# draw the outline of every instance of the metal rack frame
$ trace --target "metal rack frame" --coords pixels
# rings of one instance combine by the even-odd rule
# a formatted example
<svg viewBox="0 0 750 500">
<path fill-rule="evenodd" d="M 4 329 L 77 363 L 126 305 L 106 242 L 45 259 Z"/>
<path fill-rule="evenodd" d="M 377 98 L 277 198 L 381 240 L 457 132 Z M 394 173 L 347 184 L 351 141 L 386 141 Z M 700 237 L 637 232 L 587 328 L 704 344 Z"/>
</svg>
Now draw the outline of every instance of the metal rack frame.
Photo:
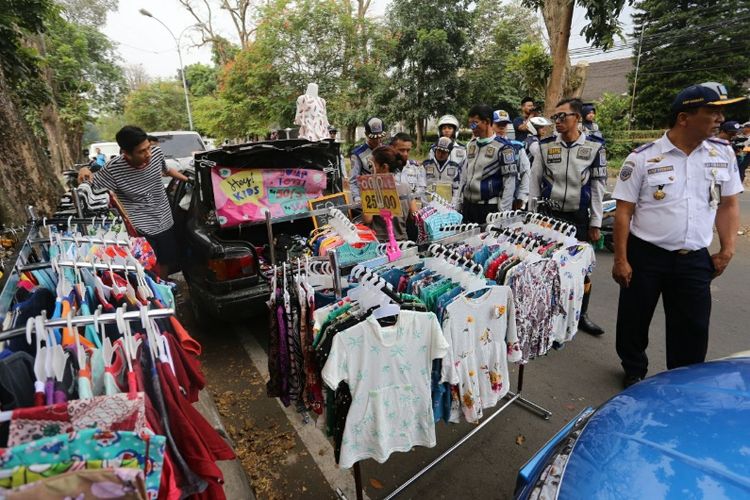
<svg viewBox="0 0 750 500">
<path fill-rule="evenodd" d="M 462 446 L 505 410 L 515 404 L 516 404 L 548 421 L 552 414 L 549 410 L 523 396 L 523 388 L 525 364 L 521 364 L 519 368 L 516 392 L 509 391 L 505 396 L 506 400 L 504 404 L 468 433 L 461 438 L 448 449 L 385 497 L 386 500 L 394 498 Z M 471 236 L 478 234 L 481 230 L 477 227 L 472 227 L 468 231 L 447 237 L 435 243 L 448 244 L 462 241 Z M 364 493 L 360 463 L 356 462 L 353 466 L 353 471 L 357 496 L 357 500 L 363 500 Z M 337 278 L 340 278 L 340 265 L 335 251 L 329 251 L 329 258 L 334 274 L 334 282 L 338 283 Z M 342 297 L 342 291 L 338 288 L 334 290 L 337 299 Z M 398 260 L 387 264 L 398 264 Z"/>
</svg>

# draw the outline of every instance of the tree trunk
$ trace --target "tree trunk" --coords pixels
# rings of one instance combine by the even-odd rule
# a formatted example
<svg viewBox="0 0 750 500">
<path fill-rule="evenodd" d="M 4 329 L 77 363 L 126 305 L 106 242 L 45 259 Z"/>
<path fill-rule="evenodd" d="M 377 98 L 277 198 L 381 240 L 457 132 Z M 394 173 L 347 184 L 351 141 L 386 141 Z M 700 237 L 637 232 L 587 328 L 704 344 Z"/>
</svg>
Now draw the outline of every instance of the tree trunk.
<svg viewBox="0 0 750 500">
<path fill-rule="evenodd" d="M 557 103 L 563 96 L 563 88 L 567 77 L 569 65 L 568 50 L 574 7 L 574 0 L 546 0 L 542 9 L 543 19 L 548 32 L 552 59 L 552 70 L 545 94 L 545 115 L 549 116 L 553 111 Z"/>
<path fill-rule="evenodd" d="M 416 140 L 415 149 L 418 150 L 420 149 L 423 141 L 424 131 L 424 124 L 423 119 L 419 118 L 416 121 Z"/>
<path fill-rule="evenodd" d="M 62 192 L 62 187 L 54 170 L 41 145 L 28 124 L 23 118 L 23 114 L 16 104 L 1 72 L 0 73 L 0 173 L 0 223 L 9 224 L 18 224 L 26 221 L 25 207 L 32 204 L 40 215 L 52 213 Z"/>
<path fill-rule="evenodd" d="M 564 84 L 564 95 L 567 97 L 571 97 L 580 98 L 584 90 L 586 80 L 588 73 L 588 63 L 579 63 L 569 67 L 568 74 Z"/>
</svg>

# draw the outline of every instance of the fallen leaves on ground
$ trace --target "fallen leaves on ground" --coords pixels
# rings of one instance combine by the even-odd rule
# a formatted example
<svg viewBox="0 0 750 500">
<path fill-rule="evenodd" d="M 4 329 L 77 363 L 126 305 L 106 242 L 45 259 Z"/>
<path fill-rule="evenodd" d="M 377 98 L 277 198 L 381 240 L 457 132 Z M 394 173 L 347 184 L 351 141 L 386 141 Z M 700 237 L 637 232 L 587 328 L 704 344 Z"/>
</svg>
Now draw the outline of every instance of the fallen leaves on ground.
<svg viewBox="0 0 750 500">
<path fill-rule="evenodd" d="M 282 431 L 278 422 L 267 419 L 259 422 L 249 417 L 248 403 L 255 398 L 255 391 L 250 388 L 238 393 L 230 390 L 215 394 L 215 401 L 220 414 L 224 420 L 236 454 L 248 476 L 256 496 L 260 499 L 268 499 L 273 500 L 285 498 L 284 489 L 285 485 L 278 467 L 287 457 L 288 453 L 296 444 L 295 432 L 291 431 Z"/>
<path fill-rule="evenodd" d="M 369 480 L 371 486 L 376 489 L 381 489 L 383 488 L 383 484 L 378 480 L 374 478 L 371 478 L 370 481 Z"/>
<path fill-rule="evenodd" d="M 518 446 L 519 444 L 519 446 L 524 444 L 526 439 L 524 435 L 519 434 L 516 438 L 515 441 Z"/>
</svg>

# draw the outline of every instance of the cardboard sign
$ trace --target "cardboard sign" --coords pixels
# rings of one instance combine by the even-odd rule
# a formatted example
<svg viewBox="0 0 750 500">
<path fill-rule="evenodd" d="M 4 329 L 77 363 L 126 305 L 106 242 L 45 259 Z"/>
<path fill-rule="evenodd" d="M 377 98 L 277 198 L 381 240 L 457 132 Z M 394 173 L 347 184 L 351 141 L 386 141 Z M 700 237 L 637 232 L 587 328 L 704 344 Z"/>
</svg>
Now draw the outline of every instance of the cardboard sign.
<svg viewBox="0 0 750 500">
<path fill-rule="evenodd" d="M 308 211 L 308 200 L 318 198 L 322 195 L 326 187 L 326 175 L 320 171 L 308 169 L 251 169 L 216 167 L 211 170 L 212 184 L 218 222 L 223 227 L 235 226 L 245 222 L 265 221 L 265 211 L 270 211 L 272 218 L 301 213 Z"/>
<path fill-rule="evenodd" d="M 369 215 L 380 215 L 380 210 L 389 210 L 395 218 L 403 215 L 398 192 L 394 175 L 390 174 L 374 174 L 376 175 L 359 176 L 357 179 L 361 197 L 363 213 Z"/>
<path fill-rule="evenodd" d="M 333 208 L 349 204 L 347 193 L 342 192 L 331 195 L 322 197 L 308 201 L 308 207 L 310 211 L 327 208 Z M 329 216 L 326 214 L 313 216 L 313 220 L 314 226 L 317 228 L 327 224 Z"/>
</svg>

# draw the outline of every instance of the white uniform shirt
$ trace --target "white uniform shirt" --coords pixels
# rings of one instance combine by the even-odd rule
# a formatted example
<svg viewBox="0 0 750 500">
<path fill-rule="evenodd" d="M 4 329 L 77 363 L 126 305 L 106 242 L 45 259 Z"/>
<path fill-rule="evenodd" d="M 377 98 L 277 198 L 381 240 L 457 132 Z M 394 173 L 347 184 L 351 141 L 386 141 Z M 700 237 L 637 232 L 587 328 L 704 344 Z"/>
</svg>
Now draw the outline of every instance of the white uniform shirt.
<svg viewBox="0 0 750 500">
<path fill-rule="evenodd" d="M 663 137 L 632 152 L 624 162 L 613 194 L 613 198 L 636 204 L 630 230 L 637 237 L 667 250 L 696 250 L 707 247 L 711 244 L 716 211 L 710 204 L 710 189 L 713 181 L 719 188 L 722 197 L 735 195 L 743 191 L 739 178 L 736 158 L 728 142 L 717 139 L 706 140 L 688 156 L 672 144 L 665 133 Z M 661 195 L 654 195 L 659 190 L 665 195 L 660 201 Z"/>
</svg>

